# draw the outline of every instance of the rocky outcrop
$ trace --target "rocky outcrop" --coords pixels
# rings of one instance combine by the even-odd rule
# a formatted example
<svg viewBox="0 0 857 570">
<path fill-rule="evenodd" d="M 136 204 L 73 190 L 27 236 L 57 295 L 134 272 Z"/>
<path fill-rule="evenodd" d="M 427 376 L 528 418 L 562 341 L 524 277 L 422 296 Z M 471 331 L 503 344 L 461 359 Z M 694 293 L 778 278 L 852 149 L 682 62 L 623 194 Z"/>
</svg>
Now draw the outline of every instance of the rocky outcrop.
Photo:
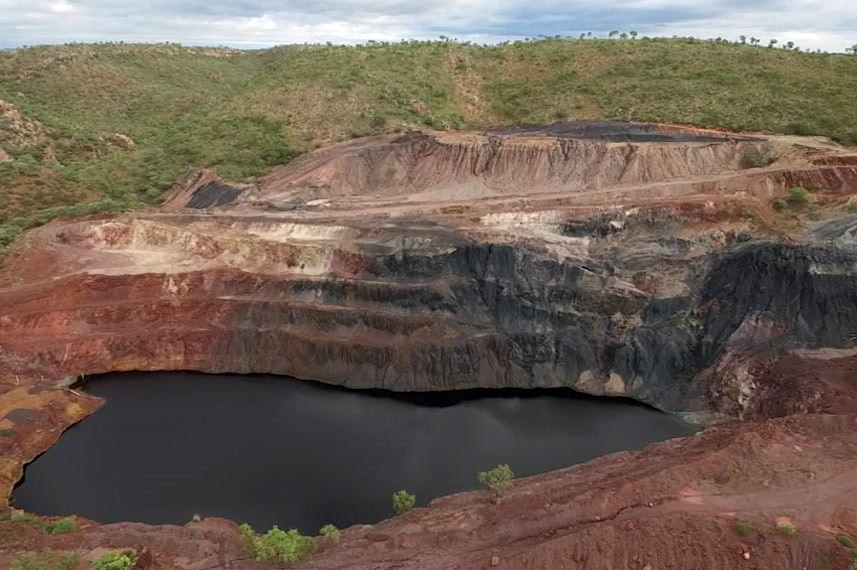
<svg viewBox="0 0 857 570">
<path fill-rule="evenodd" d="M 13 160 L 6 151 L 17 149 L 23 149 L 41 145 L 47 142 L 49 138 L 49 130 L 41 123 L 22 114 L 16 106 L 0 99 L 0 162 L 5 162 Z"/>
</svg>

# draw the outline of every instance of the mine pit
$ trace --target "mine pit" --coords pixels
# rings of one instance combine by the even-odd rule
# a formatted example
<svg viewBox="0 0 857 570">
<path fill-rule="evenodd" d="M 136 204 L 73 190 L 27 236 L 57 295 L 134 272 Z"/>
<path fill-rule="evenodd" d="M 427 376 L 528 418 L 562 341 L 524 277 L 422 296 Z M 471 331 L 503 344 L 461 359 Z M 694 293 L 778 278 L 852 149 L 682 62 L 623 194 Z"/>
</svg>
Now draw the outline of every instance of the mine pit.
<svg viewBox="0 0 857 570">
<path fill-rule="evenodd" d="M 692 433 L 692 428 L 674 417 L 628 400 L 586 397 L 567 390 L 469 391 L 395 395 L 381 391 L 354 391 L 274 376 L 209 375 L 171 372 L 110 374 L 86 381 L 85 391 L 107 400 L 99 411 L 68 431 L 58 443 L 29 466 L 12 499 L 16 507 L 46 515 L 74 513 L 106 523 L 124 521 L 184 524 L 195 515 L 224 517 L 265 529 L 275 524 L 311 533 L 328 522 L 344 528 L 356 524 L 373 524 L 392 516 L 391 494 L 403 488 L 417 495 L 418 506 L 451 493 L 479 488 L 477 473 L 507 463 L 519 477 L 570 466 L 608 453 L 641 448 L 648 444 Z"/>
</svg>

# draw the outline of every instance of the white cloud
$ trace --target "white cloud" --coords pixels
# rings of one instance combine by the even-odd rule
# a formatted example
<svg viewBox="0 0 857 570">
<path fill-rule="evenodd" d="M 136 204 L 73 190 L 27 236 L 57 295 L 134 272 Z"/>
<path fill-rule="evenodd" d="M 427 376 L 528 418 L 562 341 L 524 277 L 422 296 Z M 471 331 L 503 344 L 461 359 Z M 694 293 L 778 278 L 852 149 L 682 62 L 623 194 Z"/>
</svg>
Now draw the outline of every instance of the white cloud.
<svg viewBox="0 0 857 570">
<path fill-rule="evenodd" d="M 52 12 L 61 14 L 75 11 L 76 7 L 67 1 L 65 0 L 60 0 L 49 5 L 48 9 Z"/>
<path fill-rule="evenodd" d="M 614 29 L 638 31 L 642 35 L 691 35 L 704 38 L 718 36 L 734 39 L 741 35 L 792 41 L 804 48 L 840 51 L 857 42 L 857 3 L 840 0 L 723 0 L 543 0 L 537 4 L 524 0 L 440 0 L 420 3 L 407 0 L 151 0 L 139 3 L 127 0 L 0 0 L 0 47 L 76 41 L 177 41 L 189 44 L 256 46 L 309 42 L 356 43 L 361 41 L 435 38 L 441 35 L 482 42 L 546 35 L 575 35 L 590 31 L 602 35 Z"/>
</svg>

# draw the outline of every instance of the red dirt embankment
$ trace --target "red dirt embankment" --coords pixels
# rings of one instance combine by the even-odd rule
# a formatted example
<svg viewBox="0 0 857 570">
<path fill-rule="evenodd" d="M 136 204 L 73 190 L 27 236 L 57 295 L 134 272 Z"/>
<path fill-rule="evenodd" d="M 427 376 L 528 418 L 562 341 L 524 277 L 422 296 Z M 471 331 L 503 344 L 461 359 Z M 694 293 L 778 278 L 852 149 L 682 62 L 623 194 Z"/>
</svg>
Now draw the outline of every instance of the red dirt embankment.
<svg viewBox="0 0 857 570">
<path fill-rule="evenodd" d="M 586 125 L 496 132 L 391 136 L 351 142 L 313 153 L 248 186 L 231 186 L 206 173 L 185 179 L 161 211 L 51 224 L 32 232 L 8 258 L 0 280 L 0 506 L 5 506 L 23 465 L 53 444 L 65 428 L 97 409 L 99 401 L 69 389 L 62 378 L 118 370 L 192 369 L 213 372 L 272 372 L 339 384 L 400 390 L 564 386 L 589 393 L 628 396 L 719 425 L 700 434 L 519 481 L 498 502 L 481 492 L 458 494 L 369 528 L 348 528 L 337 545 L 325 545 L 304 567 L 324 569 L 699 569 L 847 569 L 852 553 L 836 537 L 857 535 L 857 409 L 851 285 L 857 264 L 850 237 L 857 231 L 842 206 L 857 187 L 857 154 L 818 139 L 720 133 L 679 127 Z M 89 522 L 79 532 L 54 537 L 14 522 L 0 522 L 0 568 L 26 549 L 74 549 L 87 556 L 98 547 L 138 549 L 148 570 L 264 567 L 243 557 L 231 522 L 211 520 L 179 527 Z M 810 205 L 779 203 L 793 184 L 810 189 Z M 793 537 L 776 529 L 783 521 L 796 525 Z M 751 524 L 746 537 L 736 530 L 736 520 Z M 750 271 L 763 276 L 746 288 Z"/>
</svg>

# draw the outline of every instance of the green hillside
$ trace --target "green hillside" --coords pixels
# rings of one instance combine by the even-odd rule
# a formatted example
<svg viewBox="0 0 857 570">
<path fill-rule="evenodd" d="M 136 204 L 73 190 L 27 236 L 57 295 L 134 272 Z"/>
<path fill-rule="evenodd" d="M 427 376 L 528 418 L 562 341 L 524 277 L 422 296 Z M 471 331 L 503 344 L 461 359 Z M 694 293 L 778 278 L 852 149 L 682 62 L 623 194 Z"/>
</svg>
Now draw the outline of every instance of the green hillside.
<svg viewBox="0 0 857 570">
<path fill-rule="evenodd" d="M 225 177 L 242 181 L 310 149 L 356 136 L 412 129 L 475 128 L 520 122 L 550 122 L 561 119 L 612 119 L 674 122 L 733 129 L 828 135 L 845 144 L 857 144 L 857 56 L 806 53 L 746 45 L 684 40 L 572 40 L 550 39 L 487 47 L 438 42 L 345 46 L 291 46 L 258 51 L 182 47 L 174 44 L 151 45 L 102 44 L 38 47 L 0 53 L 0 248 L 23 230 L 60 215 L 133 208 L 154 203 L 178 176 L 191 167 L 214 167 Z"/>
</svg>

